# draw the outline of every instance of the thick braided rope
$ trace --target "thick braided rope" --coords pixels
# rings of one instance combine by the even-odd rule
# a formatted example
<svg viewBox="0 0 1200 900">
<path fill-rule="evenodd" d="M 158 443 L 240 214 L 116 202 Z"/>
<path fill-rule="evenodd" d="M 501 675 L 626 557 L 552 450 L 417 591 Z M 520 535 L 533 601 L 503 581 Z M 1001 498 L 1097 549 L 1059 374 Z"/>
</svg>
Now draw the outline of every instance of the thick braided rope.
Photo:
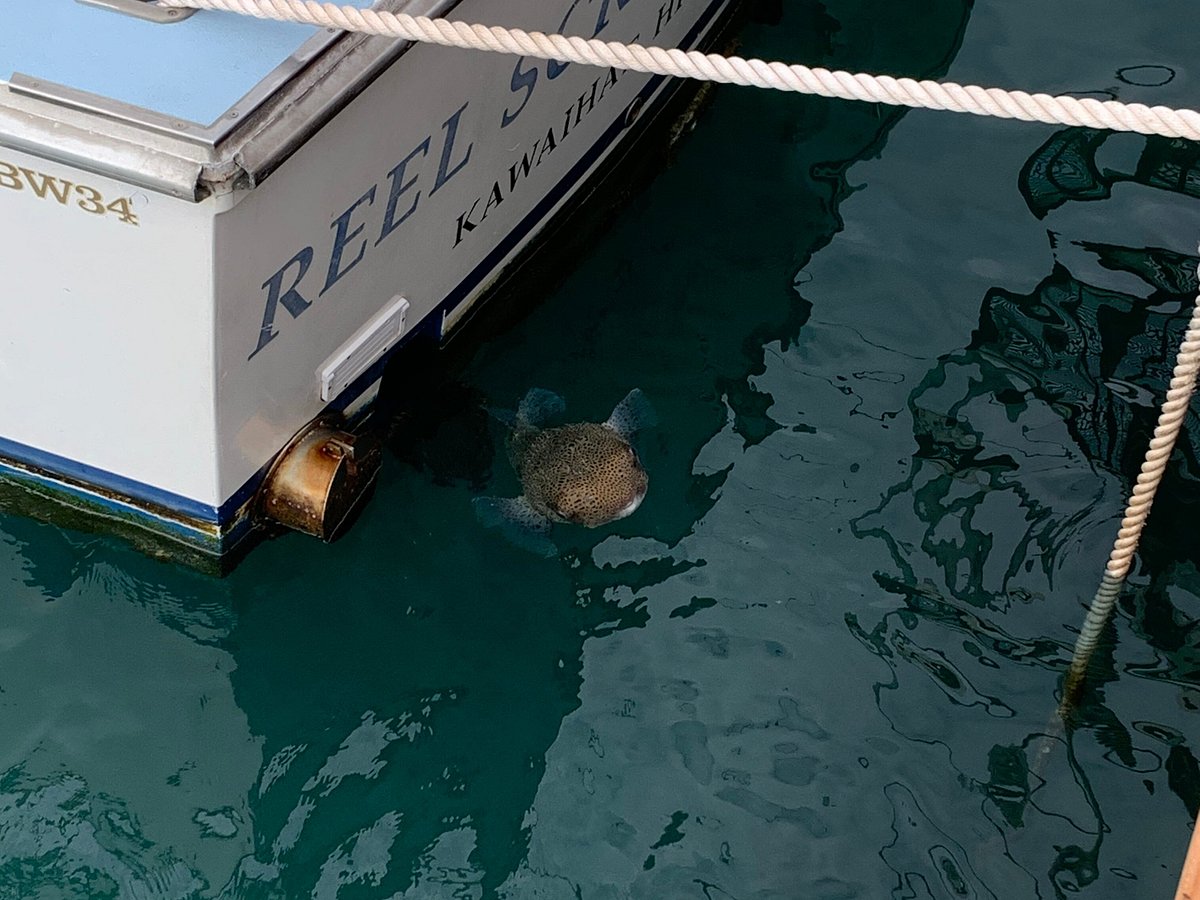
<svg viewBox="0 0 1200 900">
<path fill-rule="evenodd" d="M 1060 709 L 1065 710 L 1072 704 L 1085 676 L 1089 661 L 1126 578 L 1144 526 L 1173 449 L 1186 417 L 1200 367 L 1200 297 L 1198 295 L 1186 333 L 1180 347 L 1167 394 L 1105 570 L 1101 584 L 1090 606 L 1074 650 L 1071 666 L 1066 679 Z"/>
<path fill-rule="evenodd" d="M 302 0 L 159 0 L 158 6 L 216 10 L 443 45 L 681 77 L 840 98 L 1022 120 L 1200 140 L 1200 113 L 1194 111 L 1026 92 L 848 72 L 682 50 L 635 45 L 481 25 Z"/>
</svg>

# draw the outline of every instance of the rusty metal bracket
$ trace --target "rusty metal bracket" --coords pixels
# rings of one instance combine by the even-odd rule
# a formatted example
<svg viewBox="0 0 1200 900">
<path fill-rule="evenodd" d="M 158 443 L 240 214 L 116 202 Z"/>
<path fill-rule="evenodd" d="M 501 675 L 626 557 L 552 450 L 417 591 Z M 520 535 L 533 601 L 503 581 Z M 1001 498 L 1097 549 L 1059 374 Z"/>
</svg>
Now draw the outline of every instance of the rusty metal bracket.
<svg viewBox="0 0 1200 900">
<path fill-rule="evenodd" d="M 258 516 L 330 542 L 339 535 L 370 492 L 379 469 L 382 453 L 379 441 L 369 434 L 354 435 L 342 430 L 340 417 L 329 416 L 316 419 L 298 433 L 277 457 L 260 488 L 257 502 Z"/>
</svg>

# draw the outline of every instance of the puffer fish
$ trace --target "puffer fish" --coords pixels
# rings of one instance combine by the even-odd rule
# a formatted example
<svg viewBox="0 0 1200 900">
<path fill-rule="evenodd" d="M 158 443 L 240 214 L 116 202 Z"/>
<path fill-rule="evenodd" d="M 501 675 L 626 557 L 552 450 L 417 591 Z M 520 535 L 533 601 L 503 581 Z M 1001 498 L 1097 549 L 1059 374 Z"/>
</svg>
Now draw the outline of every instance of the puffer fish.
<svg viewBox="0 0 1200 900">
<path fill-rule="evenodd" d="M 515 498 L 479 497 L 474 502 L 477 514 L 487 527 L 500 527 L 512 541 L 549 557 L 557 551 L 547 536 L 554 522 L 596 527 L 630 515 L 639 507 L 647 492 L 648 476 L 632 444 L 634 434 L 653 423 L 654 415 L 648 400 L 638 388 L 629 392 L 604 423 L 585 422 L 545 428 L 545 422 L 565 411 L 565 403 L 560 396 L 543 389 L 531 389 L 522 400 L 515 415 L 495 414 L 511 426 L 507 441 L 508 456 L 521 481 L 523 494 Z"/>
</svg>

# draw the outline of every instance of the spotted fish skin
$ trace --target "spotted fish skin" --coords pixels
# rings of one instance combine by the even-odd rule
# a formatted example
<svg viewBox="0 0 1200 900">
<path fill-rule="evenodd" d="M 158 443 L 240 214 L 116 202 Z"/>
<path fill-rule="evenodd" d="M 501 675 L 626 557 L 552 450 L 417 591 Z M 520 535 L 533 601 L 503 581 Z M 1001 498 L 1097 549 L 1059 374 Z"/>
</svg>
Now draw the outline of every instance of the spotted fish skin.
<svg viewBox="0 0 1200 900">
<path fill-rule="evenodd" d="M 636 432 L 654 423 L 654 412 L 640 390 L 634 389 L 620 402 L 606 422 L 545 427 L 546 421 L 561 414 L 566 406 L 560 397 L 541 388 L 528 391 L 515 414 L 493 411 L 495 416 L 511 426 L 507 441 L 508 455 L 522 483 L 523 495 L 513 498 L 476 497 L 472 504 L 485 527 L 498 527 L 511 542 L 550 558 L 558 552 L 548 535 L 555 521 L 594 527 L 631 515 L 646 496 L 648 477 L 631 442 Z"/>
<path fill-rule="evenodd" d="M 634 449 L 626 439 L 607 424 L 582 423 L 549 429 L 516 428 L 510 439 L 510 453 L 521 480 L 527 501 L 534 510 L 552 520 L 594 527 L 625 517 L 635 511 L 647 493 L 648 477 Z"/>
</svg>

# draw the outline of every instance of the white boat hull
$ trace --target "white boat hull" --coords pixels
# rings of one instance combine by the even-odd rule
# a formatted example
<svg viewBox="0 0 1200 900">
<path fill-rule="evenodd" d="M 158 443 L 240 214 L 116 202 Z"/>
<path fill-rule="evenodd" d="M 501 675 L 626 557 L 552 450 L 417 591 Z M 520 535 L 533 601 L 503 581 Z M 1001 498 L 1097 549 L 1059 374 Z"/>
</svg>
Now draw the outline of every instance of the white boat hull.
<svg viewBox="0 0 1200 900">
<path fill-rule="evenodd" d="M 357 412 L 370 400 L 386 359 L 418 332 L 442 337 L 631 135 L 638 114 L 662 102 L 676 84 L 645 75 L 416 45 L 399 54 L 315 133 L 282 145 L 273 135 L 303 133 L 302 103 L 284 97 L 259 109 L 260 138 L 245 140 L 232 159 L 202 159 L 194 197 L 167 163 L 128 181 L 103 172 L 119 168 L 82 145 L 39 149 L 21 136 L 0 134 L 0 226 L 10 251 L 4 303 L 10 335 L 0 359 L 0 470 L 11 488 L 101 515 L 214 559 L 228 553 L 252 530 L 254 495 L 279 451 L 308 423 L 329 411 Z M 726 0 L 521 0 L 466 0 L 454 7 L 454 18 L 569 33 L 670 46 L 701 45 L 731 4 Z"/>
</svg>

